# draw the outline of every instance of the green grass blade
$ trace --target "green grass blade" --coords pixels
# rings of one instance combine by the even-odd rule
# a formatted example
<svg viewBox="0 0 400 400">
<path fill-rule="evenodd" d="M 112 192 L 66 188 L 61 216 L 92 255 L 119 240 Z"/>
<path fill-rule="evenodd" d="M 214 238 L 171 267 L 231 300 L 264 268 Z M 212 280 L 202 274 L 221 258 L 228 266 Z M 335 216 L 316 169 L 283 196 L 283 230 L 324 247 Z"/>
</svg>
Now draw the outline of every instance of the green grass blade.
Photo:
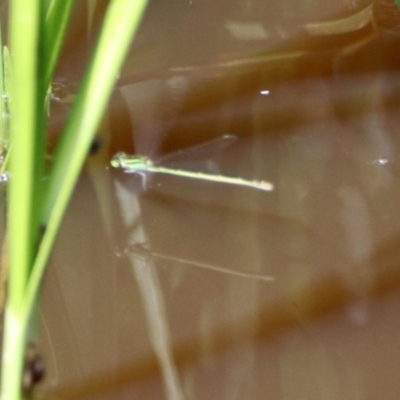
<svg viewBox="0 0 400 400">
<path fill-rule="evenodd" d="M 6 110 L 7 105 L 6 104 L 5 88 L 4 79 L 4 66 L 3 45 L 1 31 L 1 20 L 0 23 L 0 97 L 0 155 L 3 156 L 5 152 L 5 148 L 7 139 L 6 124 L 5 120 Z"/>
<path fill-rule="evenodd" d="M 46 225 L 56 199 L 64 196 L 69 197 L 87 154 L 95 132 L 100 121 L 124 59 L 145 7 L 147 0 L 137 0 L 133 2 L 122 0 L 114 0 L 110 5 L 105 18 L 102 33 L 89 72 L 86 76 L 81 91 L 77 97 L 73 111 L 65 132 L 57 150 L 48 188 L 48 195 L 43 215 L 43 223 Z"/>
<path fill-rule="evenodd" d="M 64 134 L 57 150 L 48 188 L 48 195 L 43 215 L 43 222 L 47 227 L 33 269 L 24 304 L 26 318 L 30 316 L 31 309 L 35 302 L 47 261 L 64 213 L 99 123 L 103 114 L 123 61 L 128 51 L 133 36 L 138 26 L 148 0 L 127 1 L 123 0 L 114 0 L 110 5 L 106 15 L 103 28 L 93 60 L 85 79 Z"/>
<path fill-rule="evenodd" d="M 0 124 L 0 154 L 3 158 L 2 163 L 0 166 L 0 174 L 2 175 L 8 167 L 11 151 L 11 147 L 9 143 L 9 125 L 10 113 L 9 108 L 10 100 L 10 85 L 12 78 L 10 55 L 7 46 L 1 46 L 2 65 L 1 82 L 2 95 L 0 101 L 1 105 Z"/>
<path fill-rule="evenodd" d="M 146 0 L 127 1 L 123 0 L 113 0 L 109 6 L 96 52 L 79 94 L 65 132 L 58 147 L 45 198 L 45 207 L 38 212 L 38 198 L 35 194 L 40 176 L 44 138 L 43 119 L 45 91 L 44 81 L 53 73 L 38 71 L 37 49 L 41 58 L 45 57 L 42 43 L 37 43 L 38 35 L 41 42 L 48 33 L 43 27 L 43 8 L 57 3 L 51 2 L 40 3 L 40 0 L 14 0 L 12 4 L 10 36 L 13 56 L 12 104 L 11 113 L 19 118 L 12 118 L 11 132 L 13 151 L 11 158 L 11 181 L 9 194 L 10 254 L 10 276 L 2 370 L 2 400 L 18 400 L 22 398 L 21 388 L 23 356 L 31 318 L 36 305 L 42 277 L 64 213 L 98 125 L 107 103 L 120 68 L 145 7 Z M 38 225 L 37 214 L 46 229 L 38 249 Z M 57 53 L 58 41 L 48 45 Z"/>
<path fill-rule="evenodd" d="M 11 116 L 10 133 L 12 140 L 13 152 L 10 159 L 10 173 L 8 226 L 9 230 L 9 262 L 10 262 L 5 332 L 3 352 L 2 383 L 2 400 L 18 400 L 21 396 L 21 383 L 23 360 L 23 355 L 25 344 L 25 331 L 23 321 L 23 302 L 28 281 L 30 268 L 32 264 L 35 239 L 36 235 L 32 228 L 34 209 L 35 172 L 36 128 L 36 106 L 37 42 L 39 27 L 38 21 L 39 5 L 39 0 L 14 0 L 11 5 L 9 38 L 13 56 L 11 61 L 13 77 L 10 88 L 12 101 L 10 105 Z"/>
<path fill-rule="evenodd" d="M 52 80 L 59 57 L 66 34 L 73 8 L 74 0 L 52 0 L 47 11 L 44 30 L 45 35 L 45 53 L 46 55 L 44 65 L 45 72 L 44 73 L 44 79 L 46 87 L 48 87 Z"/>
<path fill-rule="evenodd" d="M 36 110 L 36 142 L 35 181 L 34 202 L 33 206 L 34 210 L 38 210 L 42 208 L 43 198 L 46 190 L 44 177 L 45 173 L 46 137 L 43 133 L 46 131 L 50 94 L 50 84 L 65 36 L 73 4 L 73 0 L 41 0 L 38 18 L 39 20 L 39 34 L 37 50 L 38 54 Z M 35 212 L 32 224 L 32 228 L 34 232 L 39 233 L 41 229 L 41 212 Z"/>
<path fill-rule="evenodd" d="M 12 268 L 10 275 L 9 300 L 11 305 L 20 305 L 27 285 L 29 268 L 33 260 L 33 249 L 34 235 L 31 228 L 34 210 L 32 208 L 35 186 L 36 116 L 36 86 L 37 56 L 36 52 L 38 28 L 38 22 L 36 17 L 39 7 L 39 1 L 32 0 L 28 2 L 21 0 L 17 0 L 12 3 L 10 36 L 11 40 L 11 46 L 14 56 L 12 60 L 13 79 L 11 89 L 11 115 L 10 134 L 12 138 L 13 153 L 10 159 L 10 171 L 13 177 L 10 181 L 9 196 L 10 261 Z"/>
</svg>

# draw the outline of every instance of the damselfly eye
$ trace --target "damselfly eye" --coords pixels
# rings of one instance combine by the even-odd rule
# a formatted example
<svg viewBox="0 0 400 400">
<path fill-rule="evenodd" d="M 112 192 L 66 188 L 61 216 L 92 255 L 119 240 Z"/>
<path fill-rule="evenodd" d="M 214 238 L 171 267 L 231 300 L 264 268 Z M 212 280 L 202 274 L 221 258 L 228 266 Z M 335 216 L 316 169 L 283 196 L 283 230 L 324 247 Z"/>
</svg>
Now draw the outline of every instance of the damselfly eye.
<svg viewBox="0 0 400 400">
<path fill-rule="evenodd" d="M 121 152 L 116 154 L 115 155 L 112 159 L 110 163 L 112 167 L 116 168 L 120 168 L 121 166 L 121 157 L 126 157 L 126 154 Z"/>
</svg>

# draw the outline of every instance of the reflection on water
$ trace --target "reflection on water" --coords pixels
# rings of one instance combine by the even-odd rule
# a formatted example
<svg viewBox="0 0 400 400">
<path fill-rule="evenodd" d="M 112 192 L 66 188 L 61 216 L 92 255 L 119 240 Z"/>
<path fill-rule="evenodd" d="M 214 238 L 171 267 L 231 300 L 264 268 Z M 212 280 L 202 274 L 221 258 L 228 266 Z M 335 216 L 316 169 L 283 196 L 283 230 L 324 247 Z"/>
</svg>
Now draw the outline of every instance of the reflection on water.
<svg viewBox="0 0 400 400">
<path fill-rule="evenodd" d="M 161 260 L 165 260 L 185 264 L 190 267 L 195 267 L 207 269 L 218 272 L 250 278 L 263 280 L 268 282 L 276 280 L 271 276 L 260 274 L 253 273 L 249 273 L 242 271 L 236 271 L 236 270 L 221 266 L 215 266 L 193 261 L 191 260 L 187 260 L 172 256 L 164 254 L 160 254 L 156 252 L 152 251 L 143 243 L 132 242 L 126 252 L 127 253 L 131 253 L 135 257 L 144 257 L 147 259 L 157 258 Z"/>
<path fill-rule="evenodd" d="M 239 67 L 215 59 L 206 65 L 183 63 L 150 78 L 140 74 L 123 81 L 116 95 L 121 105 L 110 122 L 111 140 L 109 152 L 103 161 L 90 166 L 79 185 L 57 245 L 47 280 L 43 306 L 48 336 L 44 335 L 44 351 L 56 366 L 43 386 L 43 398 L 160 399 L 265 399 L 361 399 L 382 397 L 383 387 L 388 398 L 398 398 L 400 388 L 392 373 L 399 368 L 397 303 L 399 299 L 399 251 L 400 214 L 397 198 L 400 194 L 398 155 L 400 148 L 399 133 L 400 75 L 384 69 L 386 38 L 362 37 L 349 36 L 349 46 L 337 51 L 326 41 L 327 53 L 312 51 L 308 58 L 300 60 L 288 52 L 273 67 L 251 54 L 246 60 L 236 53 Z M 175 176 L 153 174 L 145 191 L 140 177 L 107 168 L 112 155 L 119 151 L 155 158 L 212 140 L 226 134 L 236 135 L 237 141 L 223 151 L 199 157 L 227 175 L 263 179 L 276 185 L 272 193 Z M 364 10 L 370 3 L 359 2 L 356 10 Z M 362 36 L 366 27 L 354 31 Z M 99 149 L 104 156 L 108 144 Z"/>
<path fill-rule="evenodd" d="M 147 258 L 139 258 L 132 253 L 128 255 L 132 270 L 138 284 L 141 294 L 147 322 L 149 337 L 155 353 L 158 358 L 162 372 L 166 393 L 166 398 L 170 400 L 179 400 L 184 399 L 171 349 L 170 337 L 167 318 L 164 305 L 164 299 L 156 268 L 151 259 Z M 121 210 L 123 221 L 128 228 L 134 225 L 134 229 L 129 232 L 130 241 L 146 241 L 147 237 L 146 232 L 142 223 L 140 206 L 137 198 L 134 197 L 121 186 L 116 183 L 116 190 Z"/>
</svg>

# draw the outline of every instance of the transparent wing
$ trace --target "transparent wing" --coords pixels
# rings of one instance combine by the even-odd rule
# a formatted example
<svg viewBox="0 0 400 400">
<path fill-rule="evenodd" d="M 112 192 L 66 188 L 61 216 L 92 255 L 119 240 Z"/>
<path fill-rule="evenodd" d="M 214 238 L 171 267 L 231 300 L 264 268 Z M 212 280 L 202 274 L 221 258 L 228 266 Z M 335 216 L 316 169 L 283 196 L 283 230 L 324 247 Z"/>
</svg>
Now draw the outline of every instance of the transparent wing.
<svg viewBox="0 0 400 400">
<path fill-rule="evenodd" d="M 233 142 L 237 140 L 237 136 L 227 134 L 219 137 L 210 141 L 191 147 L 184 149 L 168 154 L 156 161 L 155 165 L 164 165 L 169 167 L 172 164 L 180 164 L 188 162 L 197 161 L 207 161 L 211 155 L 217 153 L 230 146 Z"/>
</svg>

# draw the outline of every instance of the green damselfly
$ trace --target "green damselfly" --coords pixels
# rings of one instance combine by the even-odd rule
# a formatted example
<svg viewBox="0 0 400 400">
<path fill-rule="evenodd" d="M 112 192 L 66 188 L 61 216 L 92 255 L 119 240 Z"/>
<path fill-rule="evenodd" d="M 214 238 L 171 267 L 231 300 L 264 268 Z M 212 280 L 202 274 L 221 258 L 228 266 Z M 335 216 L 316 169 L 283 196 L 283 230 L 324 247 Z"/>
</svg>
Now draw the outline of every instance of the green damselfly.
<svg viewBox="0 0 400 400">
<path fill-rule="evenodd" d="M 166 158 L 171 159 L 176 153 L 168 155 L 157 162 L 153 162 L 149 157 L 140 155 L 128 155 L 122 152 L 118 152 L 111 161 L 111 165 L 116 168 L 122 168 L 126 172 L 140 174 L 145 181 L 147 173 L 154 173 L 165 174 L 194 179 L 218 183 L 222 183 L 244 187 L 247 187 L 264 191 L 271 191 L 275 188 L 272 183 L 260 180 L 250 180 L 239 177 L 233 177 L 209 173 L 197 172 L 175 168 L 166 167 L 161 165 Z M 214 146 L 218 142 L 230 142 L 237 137 L 231 135 L 225 135 L 211 141 L 177 152 L 178 154 L 193 153 L 200 151 L 204 148 L 209 148 Z"/>
</svg>

